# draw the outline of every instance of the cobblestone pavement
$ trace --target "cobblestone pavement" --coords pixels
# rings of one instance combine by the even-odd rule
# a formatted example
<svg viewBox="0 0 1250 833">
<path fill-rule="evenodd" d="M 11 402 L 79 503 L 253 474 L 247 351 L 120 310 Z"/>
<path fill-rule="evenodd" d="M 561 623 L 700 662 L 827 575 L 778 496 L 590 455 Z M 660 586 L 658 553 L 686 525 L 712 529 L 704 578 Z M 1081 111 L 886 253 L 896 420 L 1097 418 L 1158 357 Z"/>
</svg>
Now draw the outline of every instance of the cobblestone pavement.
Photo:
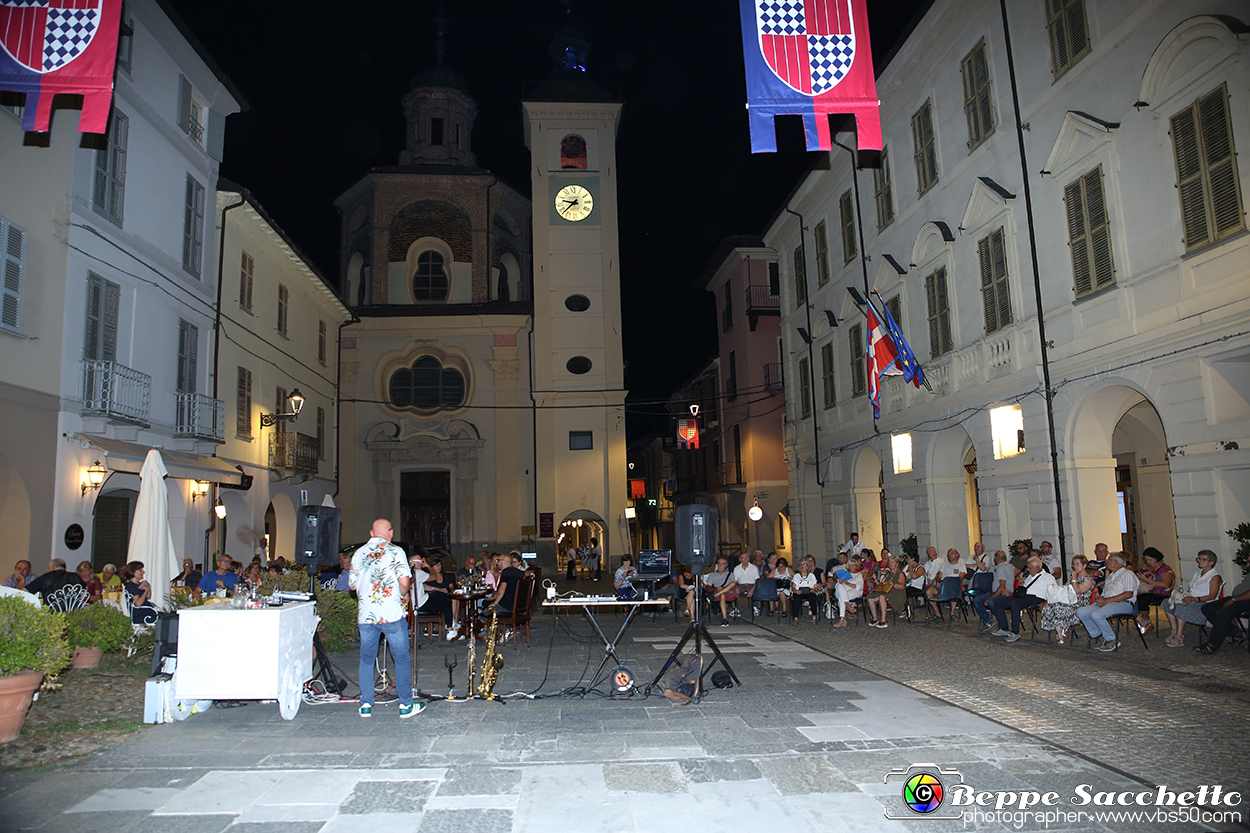
<svg viewBox="0 0 1250 833">
<path fill-rule="evenodd" d="M 150 727 L 135 738 L 74 766 L 50 773 L 0 772 L 0 830 L 173 832 L 388 831 L 561 831 L 619 833 L 755 827 L 800 831 L 1095 830 L 1133 831 L 1246 830 L 1237 823 L 1175 820 L 1096 816 L 1077 802 L 1079 784 L 1098 792 L 1190 791 L 1204 784 L 1244 787 L 1250 677 L 1242 650 L 1210 658 L 1139 642 L 1112 656 L 1022 640 L 1014 644 L 976 635 L 972 626 L 901 625 L 887 629 L 740 622 L 709 630 L 743 684 L 709 692 L 697 703 L 678 708 L 659 696 L 610 697 L 604 685 L 583 696 L 558 696 L 567 687 L 585 685 L 604 652 L 582 615 L 539 616 L 530 647 L 504 648 L 498 688 L 508 703 L 435 701 L 415 719 L 399 722 L 395 706 L 379 704 L 372 719 L 360 720 L 352 703 L 305 704 L 293 721 L 283 721 L 272 702 L 210 710 L 179 723 Z M 669 615 L 634 623 L 617 648 L 645 686 L 686 630 Z M 957 784 L 1003 795 L 1055 791 L 1054 817 L 977 815 L 951 805 Z M 437 694 L 447 691 L 446 659 L 455 658 L 454 685 L 465 688 L 464 642 L 422 650 L 420 688 Z M 944 781 L 948 798 L 932 816 L 919 815 L 905 807 L 902 783 L 917 764 Z M 610 638 L 623 620 L 611 613 L 598 616 Z M 354 677 L 355 656 L 335 658 Z"/>
</svg>

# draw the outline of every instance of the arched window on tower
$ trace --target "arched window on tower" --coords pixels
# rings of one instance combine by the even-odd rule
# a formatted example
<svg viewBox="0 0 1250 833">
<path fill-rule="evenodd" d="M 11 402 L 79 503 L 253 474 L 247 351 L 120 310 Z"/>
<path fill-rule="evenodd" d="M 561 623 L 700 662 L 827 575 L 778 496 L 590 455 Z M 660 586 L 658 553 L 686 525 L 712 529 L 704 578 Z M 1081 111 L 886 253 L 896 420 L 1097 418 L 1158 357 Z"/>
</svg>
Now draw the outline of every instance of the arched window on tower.
<svg viewBox="0 0 1250 833">
<path fill-rule="evenodd" d="M 497 287 L 496 294 L 496 300 L 503 301 L 511 301 L 508 270 L 506 264 L 501 261 L 498 267 Z"/>
<path fill-rule="evenodd" d="M 445 268 L 443 255 L 435 251 L 427 251 L 421 253 L 418 257 L 416 270 L 413 279 L 413 287 L 414 297 L 417 302 L 428 301 L 444 301 L 447 295 L 448 287 L 448 280 Z"/>
<path fill-rule="evenodd" d="M 587 169 L 587 162 L 586 141 L 580 135 L 570 134 L 561 141 L 561 169 Z"/>
</svg>

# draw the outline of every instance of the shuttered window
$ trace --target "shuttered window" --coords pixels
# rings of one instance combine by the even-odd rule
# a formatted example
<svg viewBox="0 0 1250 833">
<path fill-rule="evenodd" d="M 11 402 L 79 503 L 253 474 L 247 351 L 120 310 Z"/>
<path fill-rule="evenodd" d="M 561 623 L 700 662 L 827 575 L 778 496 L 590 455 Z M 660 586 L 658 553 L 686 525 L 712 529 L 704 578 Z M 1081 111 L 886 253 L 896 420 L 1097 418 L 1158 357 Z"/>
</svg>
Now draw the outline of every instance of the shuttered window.
<svg viewBox="0 0 1250 833">
<path fill-rule="evenodd" d="M 88 273 L 87 284 L 87 297 L 83 356 L 85 360 L 116 361 L 120 291 L 119 286 L 92 273 Z"/>
<path fill-rule="evenodd" d="M 799 245 L 794 251 L 793 255 L 795 290 L 796 305 L 800 306 L 807 301 L 805 246 Z"/>
<path fill-rule="evenodd" d="M 799 360 L 799 371 L 800 391 L 799 389 L 801 417 L 806 418 L 810 417 L 812 413 L 811 406 L 811 378 L 810 367 L 807 359 L 805 358 Z"/>
<path fill-rule="evenodd" d="M 1046 0 L 1047 25 L 1052 57 L 1052 72 L 1056 78 L 1063 74 L 1082 57 L 1089 52 L 1090 47 L 1085 10 L 1084 0 Z"/>
<path fill-rule="evenodd" d="M 246 311 L 251 312 L 253 308 L 254 268 L 254 259 L 246 252 L 242 252 L 241 259 L 241 266 L 239 300 L 240 306 Z"/>
<path fill-rule="evenodd" d="M 965 111 L 969 133 L 968 150 L 976 149 L 994 131 L 995 125 L 993 113 L 985 40 L 983 38 L 961 62 L 961 70 Z"/>
<path fill-rule="evenodd" d="M 317 411 L 316 436 L 318 452 L 318 460 L 325 460 L 325 410 L 318 406 Z"/>
<path fill-rule="evenodd" d="M 988 236 L 978 241 L 978 254 L 987 334 L 995 332 L 1009 325 L 1012 321 L 1005 248 L 1004 231 L 1001 227 Z"/>
<path fill-rule="evenodd" d="M 1226 84 L 1221 86 L 1171 118 L 1171 129 L 1175 154 L 1185 247 L 1190 251 L 1217 241 L 1245 227 L 1245 219 L 1240 195 Z"/>
<path fill-rule="evenodd" d="M 929 331 L 929 338 L 932 358 L 936 358 L 952 350 L 951 326 L 948 293 L 945 267 L 941 267 L 925 278 Z"/>
<path fill-rule="evenodd" d="M 183 257 L 182 263 L 184 270 L 198 278 L 201 274 L 204 227 L 205 188 L 189 174 L 186 180 L 184 224 Z"/>
<path fill-rule="evenodd" d="M 182 393 L 196 393 L 197 387 L 198 327 L 180 319 L 178 341 L 177 390 Z"/>
<path fill-rule="evenodd" d="M 3 247 L 3 293 L 0 302 L 0 328 L 14 332 L 20 332 L 21 314 L 21 301 L 24 271 L 27 233 L 23 228 L 0 216 L 0 243 Z"/>
<path fill-rule="evenodd" d="M 128 118 L 122 113 L 114 109 L 110 122 L 106 146 L 95 152 L 93 191 L 93 206 L 95 210 L 119 226 L 123 223 L 128 132 Z"/>
<path fill-rule="evenodd" d="M 857 255 L 856 229 L 852 198 L 852 193 L 849 189 L 839 197 L 839 210 L 843 249 L 844 263 L 850 263 Z"/>
<path fill-rule="evenodd" d="M 823 393 L 824 409 L 830 409 L 836 405 L 835 373 L 834 360 L 834 346 L 832 340 L 821 347 Z"/>
<path fill-rule="evenodd" d="M 891 316 L 901 331 L 903 324 L 901 313 L 901 300 L 900 296 L 896 295 L 886 301 L 886 306 Z"/>
<path fill-rule="evenodd" d="M 851 372 L 852 396 L 858 396 L 864 394 L 867 388 L 866 381 L 866 349 L 864 332 L 862 324 L 856 324 L 850 328 L 849 341 L 851 361 Z"/>
<path fill-rule="evenodd" d="M 286 337 L 288 333 L 288 320 L 289 292 L 286 286 L 279 283 L 278 290 L 277 323 L 276 324 L 277 330 L 282 336 Z"/>
<path fill-rule="evenodd" d="M 912 116 L 912 128 L 918 186 L 918 194 L 923 194 L 933 186 L 938 180 L 936 149 L 932 118 L 931 100 L 926 100 L 925 104 Z"/>
<path fill-rule="evenodd" d="M 1066 186 L 1064 194 L 1074 275 L 1074 289 L 1076 298 L 1083 297 L 1115 283 L 1115 278 L 1101 165 Z"/>
<path fill-rule="evenodd" d="M 327 355 L 327 325 L 325 321 L 319 321 L 318 328 L 318 360 L 322 365 L 326 365 Z"/>
<path fill-rule="evenodd" d="M 236 426 L 236 433 L 243 436 L 252 436 L 252 375 L 250 370 L 238 366 L 237 371 Z"/>
<path fill-rule="evenodd" d="M 889 161 L 888 147 L 881 151 L 880 168 L 873 170 L 873 176 L 878 228 L 880 230 L 891 224 L 894 218 L 894 209 L 892 193 L 892 182 Z"/>
<path fill-rule="evenodd" d="M 276 387 L 274 414 L 285 414 L 290 413 L 290 404 L 288 400 L 288 393 L 282 386 Z M 278 419 L 274 425 L 276 433 L 285 433 L 287 429 L 286 420 Z"/>
<path fill-rule="evenodd" d="M 828 283 L 830 275 L 828 256 L 827 231 L 826 222 L 822 220 L 815 225 L 814 234 L 816 257 L 818 287 L 823 286 Z"/>
</svg>

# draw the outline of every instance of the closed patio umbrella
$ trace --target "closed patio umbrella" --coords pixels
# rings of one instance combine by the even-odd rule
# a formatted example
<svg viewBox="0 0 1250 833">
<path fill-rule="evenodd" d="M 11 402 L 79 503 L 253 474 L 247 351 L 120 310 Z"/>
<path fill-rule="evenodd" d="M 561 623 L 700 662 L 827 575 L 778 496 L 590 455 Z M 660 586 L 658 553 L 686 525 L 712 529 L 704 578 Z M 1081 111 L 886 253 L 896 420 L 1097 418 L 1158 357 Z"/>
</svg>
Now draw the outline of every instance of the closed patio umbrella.
<svg viewBox="0 0 1250 833">
<path fill-rule="evenodd" d="M 152 588 L 152 603 L 162 610 L 168 603 L 170 582 L 175 574 L 177 559 L 168 519 L 168 496 L 164 480 L 167 474 L 167 469 L 158 450 L 153 449 L 148 452 L 140 472 L 141 486 L 133 520 L 127 557 L 129 561 L 142 561 L 146 569 L 145 575 Z"/>
</svg>

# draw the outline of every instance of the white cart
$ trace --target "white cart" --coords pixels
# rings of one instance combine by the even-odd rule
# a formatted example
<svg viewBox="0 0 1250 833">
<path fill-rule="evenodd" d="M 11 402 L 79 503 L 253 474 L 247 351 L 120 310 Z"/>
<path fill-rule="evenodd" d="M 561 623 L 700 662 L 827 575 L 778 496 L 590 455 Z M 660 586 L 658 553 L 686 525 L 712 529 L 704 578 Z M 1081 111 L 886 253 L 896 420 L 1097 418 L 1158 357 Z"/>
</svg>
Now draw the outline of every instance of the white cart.
<svg viewBox="0 0 1250 833">
<path fill-rule="evenodd" d="M 293 719 L 302 701 L 303 683 L 312 677 L 313 638 L 318 621 L 313 601 L 252 610 L 235 609 L 225 603 L 179 610 L 178 659 L 174 676 L 175 696 L 180 700 L 254 700 L 277 699 L 283 719 Z"/>
</svg>

